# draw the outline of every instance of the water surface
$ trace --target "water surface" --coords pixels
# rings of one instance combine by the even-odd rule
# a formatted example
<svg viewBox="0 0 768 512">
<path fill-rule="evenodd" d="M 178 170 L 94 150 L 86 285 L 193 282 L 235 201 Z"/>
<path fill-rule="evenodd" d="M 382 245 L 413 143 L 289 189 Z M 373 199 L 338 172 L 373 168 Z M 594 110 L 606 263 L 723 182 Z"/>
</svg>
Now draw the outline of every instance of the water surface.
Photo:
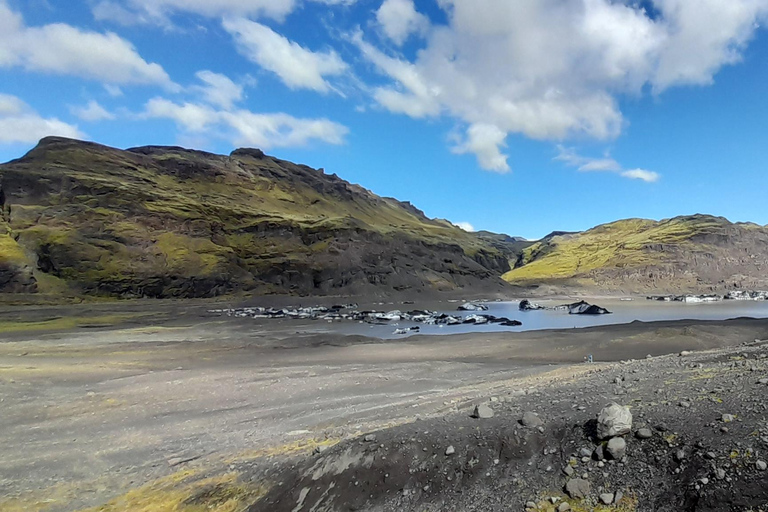
<svg viewBox="0 0 768 512">
<path fill-rule="evenodd" d="M 692 303 L 649 301 L 644 299 L 625 301 L 614 299 L 585 299 L 590 303 L 607 308 L 613 314 L 592 316 L 584 315 L 570 315 L 565 311 L 520 311 L 518 301 L 486 303 L 490 310 L 476 314 L 487 314 L 521 321 L 523 325 L 516 327 L 503 327 L 499 325 L 466 325 L 448 326 L 426 325 L 406 321 L 394 322 L 388 325 L 372 325 L 361 323 L 340 323 L 333 326 L 332 331 L 347 334 L 358 334 L 386 339 L 404 337 L 408 335 L 393 335 L 394 329 L 420 326 L 420 334 L 438 335 L 477 332 L 518 332 L 535 330 L 581 328 L 605 325 L 624 324 L 639 320 L 645 322 L 691 319 L 696 320 L 723 320 L 741 317 L 768 318 L 768 301 L 723 301 L 711 303 Z M 445 309 L 438 311 L 454 315 L 467 316 L 473 312 L 456 312 L 459 303 L 453 304 L 445 303 Z M 547 307 L 561 305 L 565 301 L 547 300 L 538 300 L 534 302 Z"/>
</svg>

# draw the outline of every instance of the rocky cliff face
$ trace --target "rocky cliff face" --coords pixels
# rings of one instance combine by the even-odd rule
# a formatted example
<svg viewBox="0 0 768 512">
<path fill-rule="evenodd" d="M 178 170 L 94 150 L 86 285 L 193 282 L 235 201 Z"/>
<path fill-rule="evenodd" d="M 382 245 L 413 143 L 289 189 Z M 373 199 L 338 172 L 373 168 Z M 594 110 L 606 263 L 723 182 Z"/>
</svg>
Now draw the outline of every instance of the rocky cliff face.
<svg viewBox="0 0 768 512">
<path fill-rule="evenodd" d="M 507 254 L 488 243 L 443 221 L 429 219 L 409 204 L 383 197 L 319 170 L 269 157 L 259 150 L 240 148 L 227 157 L 173 147 L 146 147 L 123 150 L 61 138 L 46 138 L 24 157 L 0 166 L 0 293 L 31 293 L 57 295 L 101 295 L 113 297 L 207 297 L 238 292 L 316 294 L 347 294 L 460 289 L 502 289 L 506 286 L 498 276 L 509 269 Z"/>
<path fill-rule="evenodd" d="M 694 215 L 656 221 L 632 219 L 606 224 L 581 233 L 556 235 L 543 240 L 525 249 L 511 271 L 505 274 L 505 279 L 516 284 L 551 284 L 608 291 L 637 292 L 663 291 L 677 293 L 687 291 L 723 291 L 731 289 L 768 289 L 768 227 L 747 223 L 732 223 L 721 217 Z"/>
</svg>

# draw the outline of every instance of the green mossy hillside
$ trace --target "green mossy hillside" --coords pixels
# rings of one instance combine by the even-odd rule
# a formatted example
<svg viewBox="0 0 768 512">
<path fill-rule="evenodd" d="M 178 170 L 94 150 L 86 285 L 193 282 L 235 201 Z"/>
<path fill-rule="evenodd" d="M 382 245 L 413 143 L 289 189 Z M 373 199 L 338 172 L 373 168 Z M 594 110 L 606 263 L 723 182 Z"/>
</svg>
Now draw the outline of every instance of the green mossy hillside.
<svg viewBox="0 0 768 512">
<path fill-rule="evenodd" d="M 504 275 L 504 279 L 514 284 L 550 283 L 597 284 L 608 288 L 673 290 L 686 289 L 708 289 L 763 285 L 768 277 L 760 270 L 768 268 L 768 229 L 754 224 L 732 223 L 723 218 L 704 215 L 694 215 L 656 221 L 641 219 L 627 219 L 599 226 L 584 232 L 549 237 L 524 249 L 512 269 Z"/>
<path fill-rule="evenodd" d="M 444 221 L 430 219 L 410 204 L 379 196 L 322 171 L 270 157 L 257 150 L 239 150 L 225 156 L 173 147 L 146 147 L 124 150 L 61 138 L 46 138 L 24 157 L 0 166 L 0 191 L 4 223 L 0 230 L 0 265 L 11 261 L 16 271 L 24 267 L 38 294 L 117 297 L 204 297 L 235 293 L 351 293 L 371 290 L 398 291 L 433 288 L 456 289 L 481 285 L 504 286 L 498 277 L 509 268 L 509 253 Z M 3 286 L 0 280 L 0 293 L 19 292 L 20 286 Z"/>
</svg>

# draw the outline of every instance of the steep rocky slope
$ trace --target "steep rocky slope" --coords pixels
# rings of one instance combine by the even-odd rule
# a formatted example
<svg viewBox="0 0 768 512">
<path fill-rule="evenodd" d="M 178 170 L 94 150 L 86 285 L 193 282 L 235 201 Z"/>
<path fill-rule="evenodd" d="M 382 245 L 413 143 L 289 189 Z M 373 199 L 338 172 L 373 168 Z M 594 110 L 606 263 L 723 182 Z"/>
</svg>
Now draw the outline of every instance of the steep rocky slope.
<svg viewBox="0 0 768 512">
<path fill-rule="evenodd" d="M 737 288 L 762 289 L 768 287 L 768 227 L 747 223 L 732 223 L 721 217 L 694 215 L 657 221 L 638 219 L 629 219 L 602 225 L 581 233 L 564 234 L 548 237 L 524 249 L 513 269 L 504 276 L 507 281 L 517 284 L 552 284 L 568 287 L 633 292 L 658 291 L 718 291 Z"/>
<path fill-rule="evenodd" d="M 376 195 L 333 175 L 264 155 L 260 150 L 242 149 L 224 156 L 172 147 L 146 147 L 123 150 L 62 138 L 45 138 L 24 157 L 0 166 L 0 294 L 58 297 L 71 296 L 144 297 L 206 297 L 245 291 L 254 293 L 343 294 L 466 289 L 501 290 L 507 285 L 498 277 L 509 268 L 508 255 L 487 242 L 444 221 L 429 219 L 412 205 Z"/>
</svg>

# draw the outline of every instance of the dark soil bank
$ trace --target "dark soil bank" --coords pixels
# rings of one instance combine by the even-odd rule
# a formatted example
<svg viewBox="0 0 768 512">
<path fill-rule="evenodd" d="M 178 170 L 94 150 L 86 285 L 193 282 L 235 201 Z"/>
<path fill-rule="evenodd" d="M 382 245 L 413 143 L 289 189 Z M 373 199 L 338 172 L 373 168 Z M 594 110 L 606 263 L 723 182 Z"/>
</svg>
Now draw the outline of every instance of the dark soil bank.
<svg viewBox="0 0 768 512">
<path fill-rule="evenodd" d="M 768 422 L 768 340 L 732 349 L 653 358 L 611 365 L 565 384 L 556 384 L 534 390 L 518 389 L 487 400 L 495 415 L 490 419 L 471 418 L 472 406 L 446 416 L 367 434 L 258 475 L 278 483 L 268 495 L 250 508 L 251 512 L 272 511 L 508 511 L 517 510 L 768 511 Z M 614 461 L 595 434 L 595 418 L 602 407 L 611 401 L 630 406 L 634 418 L 632 432 L 626 435 L 626 455 Z M 572 498 L 564 491 L 567 482 L 578 478 L 590 483 L 585 498 Z M 522 426 L 524 413 L 533 412 L 541 419 Z M 608 506 L 600 499 L 613 500 Z"/>
</svg>

